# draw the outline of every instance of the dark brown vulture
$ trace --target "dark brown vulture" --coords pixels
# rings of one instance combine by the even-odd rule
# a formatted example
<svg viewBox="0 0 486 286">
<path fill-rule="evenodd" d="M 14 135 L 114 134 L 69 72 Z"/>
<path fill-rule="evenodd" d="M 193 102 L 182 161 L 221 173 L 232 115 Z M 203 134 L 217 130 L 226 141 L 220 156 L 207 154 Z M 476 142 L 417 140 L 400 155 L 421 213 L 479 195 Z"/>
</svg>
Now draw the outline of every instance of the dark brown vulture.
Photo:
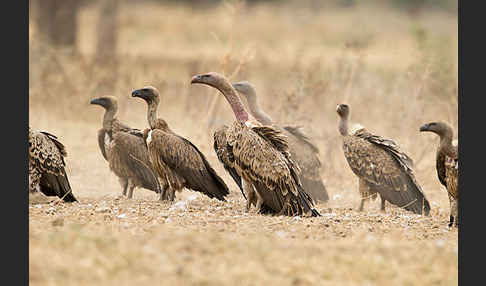
<svg viewBox="0 0 486 286">
<path fill-rule="evenodd" d="M 144 139 L 142 131 L 129 127 L 118 120 L 115 116 L 117 112 L 118 106 L 116 97 L 110 96 L 104 96 L 91 100 L 91 104 L 102 106 L 105 110 L 102 127 L 98 132 L 98 143 L 103 157 L 108 161 L 110 170 L 118 177 L 122 188 L 122 194 L 127 195 L 128 188 L 128 198 L 132 198 L 134 187 L 140 187 L 151 190 L 157 193 L 161 193 L 160 185 L 152 166 Z"/>
<path fill-rule="evenodd" d="M 261 109 L 257 99 L 256 92 L 254 86 L 247 81 L 240 81 L 232 84 L 235 89 L 246 98 L 250 113 L 257 121 L 263 125 L 270 125 L 281 130 L 287 136 L 289 149 L 291 156 L 301 169 L 300 178 L 305 191 L 312 197 L 314 201 L 328 202 L 329 196 L 320 176 L 321 163 L 318 155 L 319 150 L 301 130 L 299 126 L 285 126 L 281 127 L 275 124 L 269 115 L 268 115 Z"/>
<path fill-rule="evenodd" d="M 160 100 L 158 89 L 149 86 L 132 92 L 132 97 L 138 97 L 145 100 L 148 106 L 147 118 L 150 128 L 144 130 L 144 136 L 149 152 L 150 159 L 159 177 L 165 178 L 162 189 L 163 199 L 174 200 L 176 191 L 180 192 L 184 188 L 190 189 L 204 194 L 209 197 L 224 201 L 229 192 L 228 188 L 225 183 L 211 166 L 199 149 L 188 140 L 174 133 L 163 119 L 157 118 L 157 108 Z"/>
<path fill-rule="evenodd" d="M 359 129 L 350 134 L 348 132 L 348 119 L 350 111 L 349 106 L 345 104 L 339 104 L 337 107 L 337 112 L 340 117 L 339 127 L 339 131 L 343 138 L 343 146 L 344 154 L 349 165 L 354 174 L 360 179 L 359 183 L 359 187 L 362 198 L 360 206 L 360 212 L 363 208 L 364 195 L 373 195 L 380 194 L 381 200 L 381 209 L 385 212 L 385 201 L 415 213 L 429 215 L 430 209 L 429 203 L 415 177 L 412 170 L 413 164 L 412 159 L 400 150 L 396 143 L 392 140 L 371 133 L 364 128 Z"/>
<path fill-rule="evenodd" d="M 248 114 L 245 110 L 235 90 L 231 84 L 224 76 L 217 73 L 212 72 L 205 74 L 197 75 L 192 78 L 191 84 L 204 84 L 217 89 L 223 94 L 234 112 L 236 119 L 226 130 L 226 147 L 231 163 L 230 167 L 235 169 L 239 176 L 254 187 L 257 194 L 257 210 L 261 213 L 271 213 L 279 215 L 296 216 L 321 216 L 315 208 L 312 198 L 304 191 L 298 175 L 299 167 L 291 158 L 288 149 L 287 137 L 279 130 L 270 126 L 258 126 L 248 120 Z"/>
<path fill-rule="evenodd" d="M 39 191 L 48 196 L 57 196 L 66 202 L 76 202 L 77 200 L 72 191 L 65 169 L 66 164 L 64 159 L 67 155 L 65 147 L 61 142 L 57 140 L 57 137 L 44 131 L 33 131 L 29 126 L 29 191 L 32 193 Z"/>
<path fill-rule="evenodd" d="M 458 181 L 458 145 L 456 140 L 453 140 L 453 130 L 447 123 L 441 122 L 434 122 L 425 124 L 420 127 L 420 132 L 432 132 L 438 135 L 440 139 L 436 154 L 436 168 L 439 180 L 446 188 L 450 203 L 450 218 L 449 227 L 453 225 L 457 227 L 459 226 L 458 217 L 458 208 L 459 198 L 458 194 L 459 190 Z"/>
</svg>

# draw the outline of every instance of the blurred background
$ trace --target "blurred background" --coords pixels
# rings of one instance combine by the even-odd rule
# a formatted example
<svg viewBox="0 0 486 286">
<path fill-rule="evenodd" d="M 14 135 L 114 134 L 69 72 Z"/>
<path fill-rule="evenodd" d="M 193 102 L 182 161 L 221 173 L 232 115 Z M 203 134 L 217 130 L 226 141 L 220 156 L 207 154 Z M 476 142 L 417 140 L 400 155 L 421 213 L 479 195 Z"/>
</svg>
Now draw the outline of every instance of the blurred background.
<svg viewBox="0 0 486 286">
<path fill-rule="evenodd" d="M 162 97 L 159 113 L 177 133 L 191 140 L 206 156 L 235 193 L 236 188 L 219 163 L 212 148 L 212 134 L 215 128 L 233 121 L 234 117 L 229 106 L 218 92 L 205 86 L 190 86 L 192 75 L 213 71 L 223 73 L 233 81 L 248 80 L 256 86 L 262 108 L 278 123 L 301 125 L 320 149 L 320 157 L 323 164 L 322 175 L 331 197 L 343 197 L 342 204 L 352 206 L 358 205 L 357 181 L 345 161 L 337 128 L 336 103 L 348 103 L 351 108 L 351 120 L 363 125 L 376 134 L 393 139 L 414 159 L 416 176 L 433 205 L 449 211 L 447 195 L 437 179 L 435 171 L 435 152 L 439 138 L 417 132 L 421 124 L 431 121 L 447 121 L 453 126 L 457 137 L 458 59 L 458 31 L 457 0 L 375 0 L 225 1 L 209 0 L 203 1 L 31 0 L 29 12 L 29 120 L 31 127 L 53 132 L 66 144 L 68 152 L 68 172 L 80 197 L 119 191 L 118 182 L 110 172 L 97 147 L 97 131 L 101 126 L 103 110 L 89 104 L 90 99 L 104 95 L 113 95 L 119 98 L 118 118 L 132 127 L 143 128 L 147 127 L 145 102 L 130 97 L 131 90 L 151 84 L 159 89 Z"/>
</svg>

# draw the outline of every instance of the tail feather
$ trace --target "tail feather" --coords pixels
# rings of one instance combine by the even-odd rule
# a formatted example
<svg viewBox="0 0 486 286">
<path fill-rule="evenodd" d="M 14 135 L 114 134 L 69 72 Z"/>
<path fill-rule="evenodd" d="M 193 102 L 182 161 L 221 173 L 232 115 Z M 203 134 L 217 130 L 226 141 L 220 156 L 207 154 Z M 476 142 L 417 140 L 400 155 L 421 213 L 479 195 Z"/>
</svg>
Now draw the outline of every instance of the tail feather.
<svg viewBox="0 0 486 286">
<path fill-rule="evenodd" d="M 40 190 L 44 195 L 49 196 L 57 196 L 62 199 L 66 202 L 74 202 L 78 201 L 73 194 L 66 174 L 64 171 L 64 176 L 58 176 L 51 174 L 47 173 L 42 175 L 40 182 Z"/>
</svg>

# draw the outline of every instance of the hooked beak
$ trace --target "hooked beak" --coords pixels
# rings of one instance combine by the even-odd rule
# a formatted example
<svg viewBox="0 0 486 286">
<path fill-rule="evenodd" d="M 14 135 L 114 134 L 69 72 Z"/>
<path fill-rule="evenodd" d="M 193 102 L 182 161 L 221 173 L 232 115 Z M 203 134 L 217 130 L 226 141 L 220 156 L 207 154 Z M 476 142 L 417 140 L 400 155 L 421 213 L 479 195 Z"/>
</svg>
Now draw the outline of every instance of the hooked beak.
<svg viewBox="0 0 486 286">
<path fill-rule="evenodd" d="M 425 124 L 421 126 L 419 130 L 421 132 L 425 131 L 429 131 L 428 126 L 429 128 L 428 124 Z"/>
<path fill-rule="evenodd" d="M 145 98 L 142 91 L 140 90 L 142 89 L 138 89 L 133 91 L 132 92 L 132 97 L 139 97 L 145 99 Z"/>
<path fill-rule="evenodd" d="M 202 80 L 202 79 L 201 75 L 196 75 L 194 76 L 193 76 L 191 80 L 191 84 L 198 83 L 203 83 Z"/>
<path fill-rule="evenodd" d="M 101 105 L 103 105 L 101 100 L 98 98 L 94 98 L 96 99 L 92 99 L 90 102 L 90 104 Z"/>
</svg>

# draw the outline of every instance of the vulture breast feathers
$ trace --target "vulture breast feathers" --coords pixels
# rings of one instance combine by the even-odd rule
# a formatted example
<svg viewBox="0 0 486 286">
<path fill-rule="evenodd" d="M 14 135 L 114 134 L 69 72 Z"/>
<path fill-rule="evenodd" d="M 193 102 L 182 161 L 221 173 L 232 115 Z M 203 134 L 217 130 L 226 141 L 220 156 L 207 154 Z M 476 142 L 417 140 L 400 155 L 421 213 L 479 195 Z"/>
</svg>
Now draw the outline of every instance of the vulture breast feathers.
<svg viewBox="0 0 486 286">
<path fill-rule="evenodd" d="M 111 140 L 106 147 L 109 165 L 111 170 L 118 176 L 124 178 L 130 178 L 134 181 L 135 185 L 160 193 L 161 191 L 159 182 L 152 168 L 146 146 L 143 137 L 143 133 L 138 133 L 131 129 L 131 133 L 125 132 L 117 132 L 112 135 Z"/>
<path fill-rule="evenodd" d="M 422 214 L 422 209 L 427 216 L 431 208 L 429 203 L 422 191 L 415 178 L 412 170 L 413 162 L 405 153 L 401 152 L 394 141 L 369 133 L 366 129 L 362 128 L 350 136 L 345 136 L 343 144 L 344 153 L 349 165 L 354 173 L 359 177 L 364 180 L 385 199 L 393 204 L 418 214 Z"/>
<path fill-rule="evenodd" d="M 159 170 L 159 175 L 165 176 L 170 187 L 174 189 L 181 189 L 185 187 L 202 193 L 211 198 L 217 198 L 218 200 L 225 201 L 225 196 L 229 194 L 228 188 L 224 182 L 210 165 L 205 157 L 196 146 L 186 139 L 171 132 L 167 132 L 160 129 L 153 129 L 146 132 L 146 140 L 151 160 L 155 169 Z"/>
<path fill-rule="evenodd" d="M 46 132 L 34 132 L 29 129 L 29 172 L 32 177 L 38 177 L 39 190 L 46 196 L 57 196 L 68 202 L 73 202 L 77 200 L 72 193 L 72 191 L 65 169 L 66 165 L 64 159 L 67 155 L 65 147 L 60 141 L 58 141 L 56 136 Z"/>
<path fill-rule="evenodd" d="M 141 130 L 134 128 L 128 126 L 115 118 L 115 119 L 111 120 L 111 129 L 112 130 L 108 131 L 102 127 L 98 132 L 98 144 L 101 152 L 106 161 L 108 160 L 106 152 L 106 147 L 112 139 L 114 133 L 115 134 L 118 132 L 123 132 L 137 136 L 143 139 L 143 134 Z M 142 144 L 145 145 L 145 143 Z"/>
<path fill-rule="evenodd" d="M 234 166 L 234 158 L 232 153 L 231 146 L 227 145 L 226 133 L 228 129 L 228 126 L 224 125 L 217 129 L 214 133 L 214 141 L 213 148 L 217 155 L 218 159 L 223 165 L 225 169 L 231 176 L 240 189 L 241 193 L 242 193 L 244 198 L 247 199 L 243 190 L 242 182 L 241 178 L 238 173 Z"/>
<path fill-rule="evenodd" d="M 282 132 L 270 126 L 258 126 L 249 128 L 243 122 L 234 122 L 227 132 L 227 143 L 235 161 L 235 167 L 243 178 L 254 185 L 255 189 L 263 199 L 262 212 L 269 212 L 273 213 L 293 216 L 294 215 L 319 216 L 320 214 L 314 209 L 312 200 L 302 187 L 298 174 L 300 171 L 299 167 L 290 158 L 286 137 Z"/>
</svg>

